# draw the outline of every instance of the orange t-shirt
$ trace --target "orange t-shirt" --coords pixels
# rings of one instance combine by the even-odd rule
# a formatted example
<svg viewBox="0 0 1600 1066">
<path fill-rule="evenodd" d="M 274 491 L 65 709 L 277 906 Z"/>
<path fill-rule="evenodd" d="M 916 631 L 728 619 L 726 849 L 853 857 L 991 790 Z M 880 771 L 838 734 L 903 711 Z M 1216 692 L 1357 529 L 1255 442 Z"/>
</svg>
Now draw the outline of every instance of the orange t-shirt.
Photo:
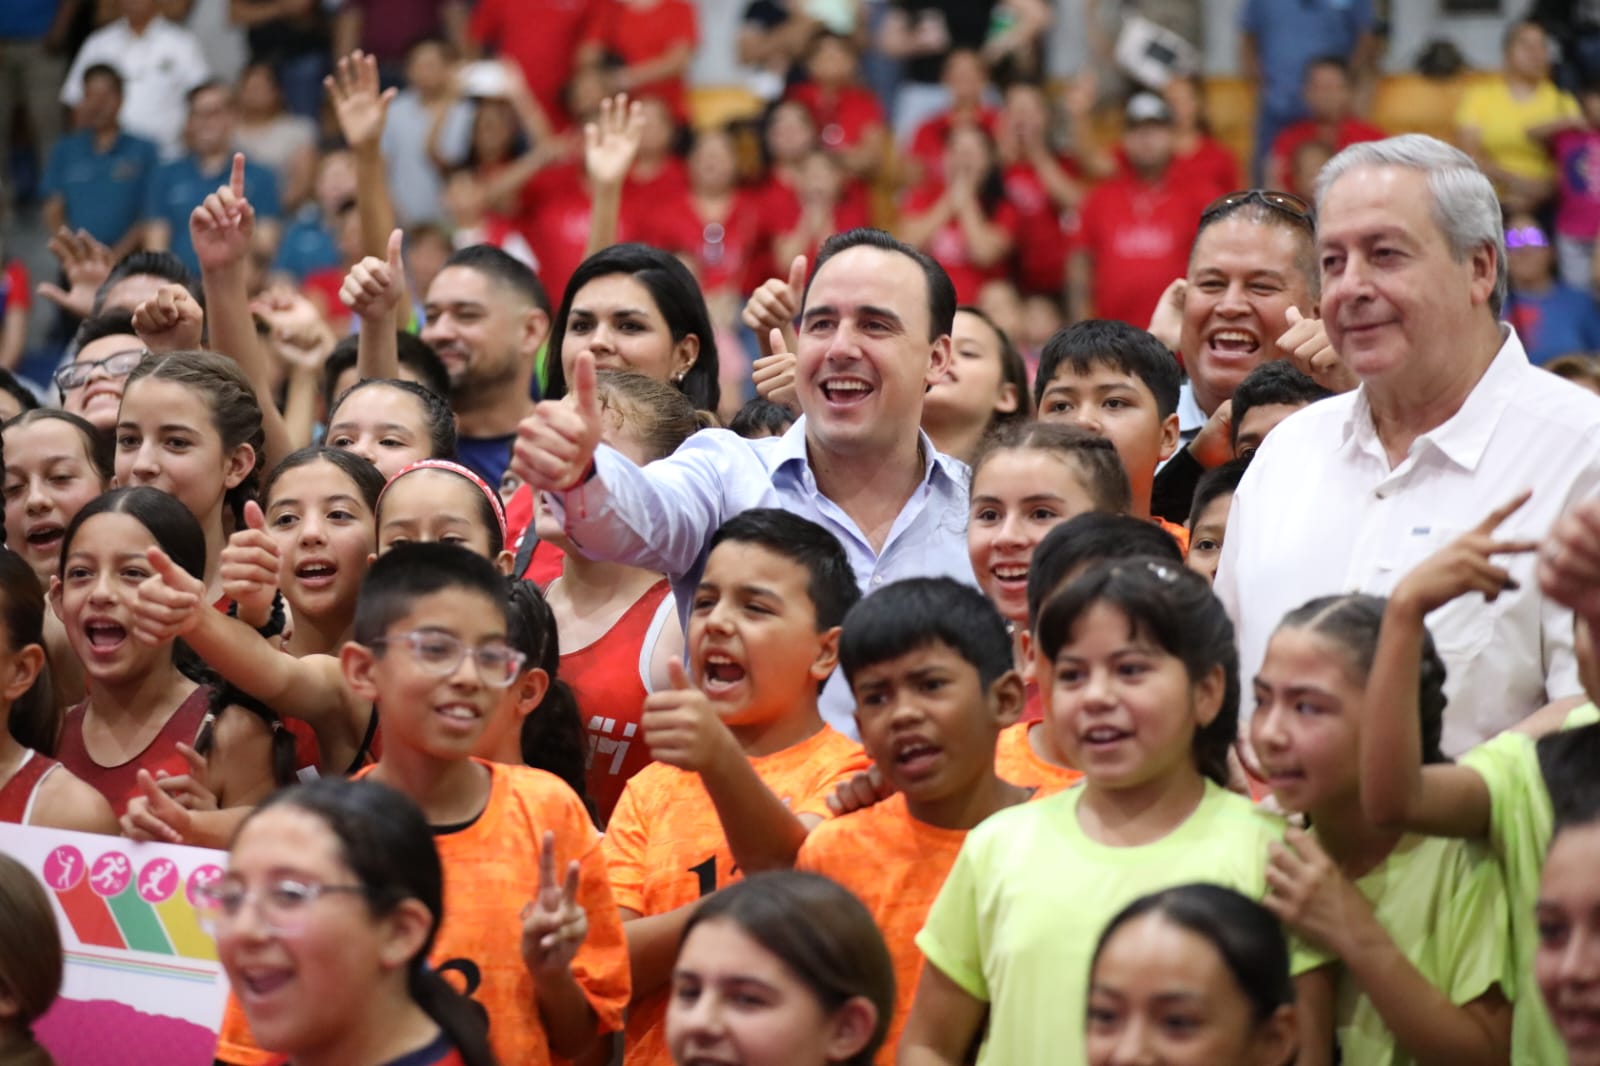
<svg viewBox="0 0 1600 1066">
<path fill-rule="evenodd" d="M 886 941 L 893 962 L 896 985 L 895 1005 L 885 1042 L 876 1060 L 881 1066 L 892 1066 L 896 1049 L 913 1000 L 925 957 L 914 941 L 955 860 L 968 831 L 942 829 L 917 820 L 909 812 L 904 795 L 897 793 L 881 802 L 818 826 L 804 841 L 795 868 L 825 874 L 853 892 L 869 909 Z"/>
<path fill-rule="evenodd" d="M 649 917 L 689 905 L 740 878 L 714 806 L 698 774 L 657 762 L 646 767 L 627 782 L 609 823 L 603 844 L 616 905 Z M 837 785 L 870 765 L 860 746 L 827 726 L 817 734 L 789 748 L 749 760 L 764 784 L 797 815 L 828 816 L 827 797 Z M 667 1066 L 671 1061 L 663 1032 L 669 992 L 664 989 L 638 1003 L 631 1009 L 625 1039 L 627 1066 Z"/>
<path fill-rule="evenodd" d="M 1080 771 L 1060 767 L 1046 761 L 1033 751 L 1027 732 L 1038 723 L 1019 722 L 1001 731 L 996 750 L 996 774 L 1003 780 L 1020 786 L 1035 789 L 1036 799 L 1063 791 L 1077 783 L 1084 776 Z"/>
<path fill-rule="evenodd" d="M 1182 552 L 1186 555 L 1189 549 L 1189 530 L 1183 525 L 1170 522 L 1163 518 L 1156 516 L 1153 520 L 1165 531 L 1176 540 Z"/>
<path fill-rule="evenodd" d="M 564 782 L 543 770 L 477 761 L 492 772 L 490 797 L 481 815 L 467 827 L 434 836 L 445 875 L 444 912 L 429 964 L 487 1011 L 491 1047 L 500 1063 L 543 1066 L 557 1061 L 550 1051 L 539 1014 L 533 979 L 521 957 L 521 910 L 538 892 L 540 851 L 545 831 L 554 831 L 559 876 L 573 858 L 580 862 L 579 901 L 588 915 L 588 933 L 572 964 L 572 972 L 598 1017 L 598 1032 L 620 1030 L 631 989 L 626 939 L 609 883 L 599 836 L 580 800 Z M 217 1056 L 222 1062 L 251 1066 L 271 1060 L 255 1047 L 232 996 Z"/>
</svg>

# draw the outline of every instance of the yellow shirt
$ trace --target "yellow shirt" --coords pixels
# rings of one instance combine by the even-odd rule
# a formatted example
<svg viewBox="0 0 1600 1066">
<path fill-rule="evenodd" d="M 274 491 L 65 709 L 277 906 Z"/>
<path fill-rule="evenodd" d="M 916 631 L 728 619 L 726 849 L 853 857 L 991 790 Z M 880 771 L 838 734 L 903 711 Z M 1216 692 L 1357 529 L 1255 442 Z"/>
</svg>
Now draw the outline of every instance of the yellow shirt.
<svg viewBox="0 0 1600 1066">
<path fill-rule="evenodd" d="M 1562 119 L 1579 117 L 1580 111 L 1576 99 L 1546 80 L 1526 99 L 1514 98 L 1504 78 L 1472 86 L 1464 95 L 1456 114 L 1456 126 L 1477 130 L 1485 153 L 1499 166 L 1512 174 L 1533 179 L 1553 180 L 1556 175 L 1555 164 L 1545 144 L 1530 137 L 1528 131 Z"/>
</svg>

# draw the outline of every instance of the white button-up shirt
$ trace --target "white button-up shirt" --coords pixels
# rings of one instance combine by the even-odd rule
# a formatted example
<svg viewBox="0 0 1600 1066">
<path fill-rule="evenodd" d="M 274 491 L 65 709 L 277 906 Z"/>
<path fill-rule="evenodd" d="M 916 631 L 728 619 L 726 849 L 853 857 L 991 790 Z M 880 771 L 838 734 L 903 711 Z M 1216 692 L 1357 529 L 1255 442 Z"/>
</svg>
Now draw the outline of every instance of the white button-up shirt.
<svg viewBox="0 0 1600 1066">
<path fill-rule="evenodd" d="M 671 580 L 681 616 L 685 620 L 708 555 L 711 537 L 726 520 L 754 507 L 778 507 L 820 524 L 840 540 L 864 595 L 892 581 L 913 576 L 948 576 L 975 585 L 966 545 L 969 470 L 963 462 L 939 453 L 925 433 L 921 435 L 924 475 L 892 526 L 880 552 L 875 550 L 853 520 L 818 489 L 806 450 L 804 416 L 781 437 L 747 440 L 729 431 L 713 429 L 694 434 L 672 455 L 641 468 L 605 444 L 595 454 L 595 477 L 571 491 L 546 497 L 574 543 L 590 558 L 624 563 L 666 574 Z M 854 737 L 853 704 L 837 670 L 824 696 L 822 710 L 830 725 Z"/>
<path fill-rule="evenodd" d="M 174 158 L 181 150 L 181 138 L 188 111 L 187 93 L 210 77 L 209 66 L 194 33 L 158 15 L 148 24 L 142 34 L 135 34 L 124 17 L 92 33 L 81 47 L 62 86 L 59 100 L 71 108 L 82 102 L 82 74 L 89 66 L 103 63 L 116 69 L 124 80 L 124 94 L 118 122 L 123 130 L 157 143 L 166 159 Z"/>
<path fill-rule="evenodd" d="M 1496 534 L 1501 539 L 1541 539 L 1561 513 L 1600 488 L 1600 398 L 1530 365 L 1516 333 L 1508 329 L 1502 347 L 1459 411 L 1446 422 L 1418 438 L 1400 463 L 1392 468 L 1375 428 L 1365 387 L 1310 405 L 1276 427 L 1259 450 L 1234 499 L 1215 588 L 1237 626 L 1242 687 L 1247 694 L 1273 632 L 1287 612 L 1318 596 L 1356 592 L 1385 595 L 1418 563 L 1480 523 L 1490 511 L 1529 487 L 1534 495 Z M 1448 669 L 1443 749 L 1452 756 L 1515 724 L 1547 701 L 1581 692 L 1574 655 L 1571 614 L 1540 596 L 1532 554 L 1500 558 L 1521 588 L 1502 593 L 1492 605 L 1475 593 L 1458 599 L 1428 616 L 1427 623 Z M 1246 697 L 1242 720 L 1254 709 Z"/>
</svg>

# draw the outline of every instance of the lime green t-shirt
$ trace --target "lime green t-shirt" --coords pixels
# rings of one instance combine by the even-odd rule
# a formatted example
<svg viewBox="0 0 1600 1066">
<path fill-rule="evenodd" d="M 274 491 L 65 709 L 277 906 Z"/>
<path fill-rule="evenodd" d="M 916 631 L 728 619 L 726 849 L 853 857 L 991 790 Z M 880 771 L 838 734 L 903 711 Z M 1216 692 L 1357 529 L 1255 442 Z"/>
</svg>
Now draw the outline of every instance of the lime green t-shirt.
<svg viewBox="0 0 1600 1066">
<path fill-rule="evenodd" d="M 1456 1006 L 1471 1002 L 1498 985 L 1510 999 L 1512 966 L 1510 919 L 1501 867 L 1486 845 L 1473 841 L 1409 835 L 1404 837 L 1383 863 L 1357 881 L 1357 887 L 1373 906 L 1376 918 L 1409 961 Z M 1412 1066 L 1415 1060 L 1401 1050 L 1373 1003 L 1347 973 L 1341 973 L 1338 984 L 1337 1029 L 1344 1062 L 1367 1066 Z"/>
<path fill-rule="evenodd" d="M 1514 1066 L 1548 1066 L 1567 1062 L 1565 1048 L 1531 979 L 1537 940 L 1535 913 L 1543 862 L 1553 834 L 1553 809 L 1539 763 L 1534 739 L 1508 731 L 1465 753 L 1460 762 L 1480 774 L 1489 792 L 1491 807 L 1490 846 L 1501 862 L 1509 902 L 1516 985 L 1527 985 L 1514 1000 L 1512 1059 Z M 1591 702 L 1575 709 L 1564 722 L 1564 730 L 1600 721 L 1600 711 Z"/>
<path fill-rule="evenodd" d="M 1193 882 L 1220 884 L 1259 900 L 1264 894 L 1267 845 L 1283 837 L 1284 821 L 1208 781 L 1201 803 L 1185 822 L 1161 840 L 1138 847 L 1109 847 L 1085 835 L 1076 812 L 1083 787 L 997 813 L 970 832 L 916 942 L 929 962 L 975 998 L 990 1005 L 989 1027 L 978 1056 L 979 1066 L 1079 1066 L 1083 1065 L 1088 973 L 1094 950 L 1105 924 L 1135 898 L 1163 889 Z M 1297 946 L 1294 970 L 1300 974 L 1328 962 L 1327 958 Z"/>
</svg>

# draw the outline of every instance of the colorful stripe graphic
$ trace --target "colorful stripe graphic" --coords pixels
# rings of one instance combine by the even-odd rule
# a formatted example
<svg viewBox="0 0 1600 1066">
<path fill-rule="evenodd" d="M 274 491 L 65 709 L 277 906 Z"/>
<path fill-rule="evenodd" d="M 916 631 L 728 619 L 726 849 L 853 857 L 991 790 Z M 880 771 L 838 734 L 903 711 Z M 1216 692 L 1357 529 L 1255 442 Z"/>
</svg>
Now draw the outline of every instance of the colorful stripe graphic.
<svg viewBox="0 0 1600 1066">
<path fill-rule="evenodd" d="M 76 848 L 65 846 L 51 853 L 40 873 L 46 884 L 51 887 L 81 945 L 209 961 L 218 959 L 214 942 L 201 926 L 177 866 L 168 859 L 155 860 L 136 873 L 130 855 L 112 851 L 98 857 L 90 867 Z M 209 865 L 193 871 L 188 879 L 190 888 L 221 873 Z M 112 960 L 84 955 L 101 965 L 113 965 Z"/>
</svg>

